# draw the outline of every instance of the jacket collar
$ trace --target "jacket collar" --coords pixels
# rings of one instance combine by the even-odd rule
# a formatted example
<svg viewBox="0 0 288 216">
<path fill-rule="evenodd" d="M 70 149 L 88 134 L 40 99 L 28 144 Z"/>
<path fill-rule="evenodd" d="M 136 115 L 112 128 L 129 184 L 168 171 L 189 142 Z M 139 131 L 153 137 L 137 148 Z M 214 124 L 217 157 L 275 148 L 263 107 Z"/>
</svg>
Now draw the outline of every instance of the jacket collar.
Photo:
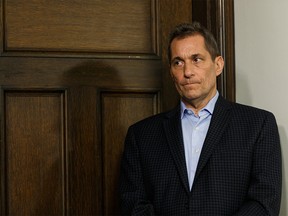
<svg viewBox="0 0 288 216">
<path fill-rule="evenodd" d="M 201 154 L 199 160 L 194 180 L 195 183 L 198 177 L 201 173 L 211 155 L 212 154 L 228 124 L 230 117 L 230 111 L 231 106 L 230 102 L 226 101 L 223 97 L 219 95 L 217 102 L 216 102 L 212 117 L 208 131 L 203 146 Z M 176 108 L 171 111 L 166 113 L 166 119 L 163 123 L 164 129 L 166 134 L 167 140 L 172 156 L 174 160 L 181 180 L 187 192 L 190 192 L 186 166 L 185 157 L 183 138 L 181 126 L 181 118 L 180 120 L 181 113 L 181 109 L 179 104 Z"/>
<path fill-rule="evenodd" d="M 231 103 L 225 100 L 223 97 L 219 96 L 219 97 L 215 105 L 215 107 L 210 124 L 203 146 L 201 154 L 199 160 L 194 180 L 195 183 L 197 181 L 197 177 L 201 174 L 201 172 L 207 163 L 208 160 L 212 154 L 215 148 L 219 143 L 220 140 L 230 121 L 231 116 L 231 112 L 228 111 L 231 109 Z"/>
<path fill-rule="evenodd" d="M 177 107 L 170 112 L 167 113 L 166 116 L 167 117 L 163 123 L 165 133 L 167 138 L 167 142 L 169 147 L 180 177 L 180 179 L 187 193 L 189 192 L 189 185 L 187 171 L 186 167 L 185 156 L 183 138 L 181 124 L 180 111 L 181 113 L 180 105 L 177 106 Z"/>
</svg>

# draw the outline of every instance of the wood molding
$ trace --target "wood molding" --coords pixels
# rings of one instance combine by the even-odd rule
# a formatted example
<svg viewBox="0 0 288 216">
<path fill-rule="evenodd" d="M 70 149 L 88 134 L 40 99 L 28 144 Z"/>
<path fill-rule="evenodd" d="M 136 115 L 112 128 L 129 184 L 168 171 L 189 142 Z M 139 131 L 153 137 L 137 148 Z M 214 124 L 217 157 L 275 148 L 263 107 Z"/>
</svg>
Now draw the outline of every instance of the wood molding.
<svg viewBox="0 0 288 216">
<path fill-rule="evenodd" d="M 63 57 L 81 58 L 136 59 L 160 59 L 158 33 L 158 0 L 140 1 L 136 1 L 125 0 L 120 3 L 116 0 L 108 1 L 101 1 L 87 0 L 84 5 L 74 2 L 58 1 L 40 2 L 36 2 L 30 1 L 23 5 L 20 0 L 10 1 L 1 0 L 0 5 L 0 38 L 0 55 L 11 57 Z"/>
<path fill-rule="evenodd" d="M 216 38 L 220 48 L 220 50 L 225 60 L 225 64 L 224 69 L 221 76 L 219 76 L 217 81 L 218 89 L 221 95 L 230 101 L 235 101 L 235 63 L 234 22 L 234 5 L 233 0 L 193 0 L 192 5 L 192 21 L 198 21 L 212 31 Z"/>
</svg>

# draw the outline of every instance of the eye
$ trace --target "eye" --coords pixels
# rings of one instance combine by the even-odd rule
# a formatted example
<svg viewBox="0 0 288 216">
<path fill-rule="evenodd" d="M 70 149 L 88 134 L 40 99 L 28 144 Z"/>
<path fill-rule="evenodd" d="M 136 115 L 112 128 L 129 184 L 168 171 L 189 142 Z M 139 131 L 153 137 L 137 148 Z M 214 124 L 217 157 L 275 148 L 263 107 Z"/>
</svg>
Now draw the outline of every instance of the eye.
<svg viewBox="0 0 288 216">
<path fill-rule="evenodd" d="M 175 60 L 174 62 L 173 60 L 173 66 L 178 67 L 182 67 L 184 64 L 184 62 L 179 60 Z"/>
<path fill-rule="evenodd" d="M 199 57 L 195 57 L 194 59 L 193 57 L 193 62 L 197 63 L 202 61 L 203 60 Z"/>
</svg>

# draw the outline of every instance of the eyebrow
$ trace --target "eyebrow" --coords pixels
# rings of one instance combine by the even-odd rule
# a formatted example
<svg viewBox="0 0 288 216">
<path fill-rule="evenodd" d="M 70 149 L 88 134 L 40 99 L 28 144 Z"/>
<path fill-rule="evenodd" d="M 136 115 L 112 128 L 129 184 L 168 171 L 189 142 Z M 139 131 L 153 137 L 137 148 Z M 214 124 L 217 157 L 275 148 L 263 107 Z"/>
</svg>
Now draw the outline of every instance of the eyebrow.
<svg viewBox="0 0 288 216">
<path fill-rule="evenodd" d="M 190 56 L 192 57 L 190 58 L 195 59 L 193 58 L 204 56 L 199 53 L 197 53 Z"/>
<path fill-rule="evenodd" d="M 203 56 L 199 53 L 195 53 L 197 54 L 193 54 L 188 58 L 193 59 L 197 57 L 199 57 Z M 181 60 L 181 61 L 184 59 L 178 56 L 177 56 L 175 57 L 170 61 L 172 62 L 177 60 Z"/>
<path fill-rule="evenodd" d="M 178 56 L 174 57 L 172 60 L 171 58 L 171 62 L 173 62 L 177 60 L 183 60 L 181 57 Z"/>
</svg>

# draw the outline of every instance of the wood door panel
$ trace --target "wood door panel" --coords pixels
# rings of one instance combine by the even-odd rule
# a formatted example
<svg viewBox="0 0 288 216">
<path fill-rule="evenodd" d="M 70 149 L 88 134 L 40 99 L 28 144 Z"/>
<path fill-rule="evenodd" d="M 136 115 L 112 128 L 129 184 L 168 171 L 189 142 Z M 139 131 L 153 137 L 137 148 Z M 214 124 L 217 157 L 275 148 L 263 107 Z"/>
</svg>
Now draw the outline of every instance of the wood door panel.
<svg viewBox="0 0 288 216">
<path fill-rule="evenodd" d="M 104 52 L 141 53 L 156 54 L 156 23 L 157 21 L 155 9 L 157 5 L 155 0 L 145 1 L 116 0 L 104 1 L 87 0 L 83 1 L 60 1 L 56 0 L 42 1 L 27 1 L 24 5 L 22 0 L 10 0 L 4 1 L 5 7 L 5 46 L 7 51 L 28 51 L 59 51 Z"/>
<path fill-rule="evenodd" d="M 167 36 L 171 28 L 179 22 L 190 22 L 192 18 L 191 11 L 191 0 L 138 0 L 108 1 L 94 0 L 80 1 L 33 0 L 25 2 L 18 0 L 0 0 L 0 91 L 1 136 L 0 159 L 0 215 L 7 215 L 119 215 L 120 211 L 117 189 L 117 179 L 119 175 L 119 162 L 123 149 L 124 139 L 128 126 L 136 121 L 165 109 L 171 108 L 172 101 L 178 101 L 167 68 L 166 52 Z"/>
<path fill-rule="evenodd" d="M 69 197 L 69 203 L 67 211 L 69 215 L 102 215 L 102 160 L 100 140 L 101 131 L 100 122 L 100 104 L 101 104 L 97 88 L 92 86 L 72 86 L 67 89 L 67 132 L 68 154 L 68 177 L 69 187 L 68 191 Z"/>
<path fill-rule="evenodd" d="M 64 125 L 65 119 L 64 110 L 64 92 L 56 92 L 10 91 L 4 91 L 5 121 L 5 147 L 1 145 L 1 153 L 5 148 L 6 155 L 5 159 L 6 169 L 6 190 L 7 200 L 6 200 L 8 212 L 12 215 L 38 215 L 49 214 L 53 215 L 65 213 L 64 202 L 65 204 L 65 194 L 67 183 L 65 177 L 65 168 L 64 166 L 66 157 L 65 150 L 65 134 Z M 3 175 L 1 180 L 4 181 Z"/>
<path fill-rule="evenodd" d="M 104 206 L 104 211 L 105 215 L 117 215 L 119 207 L 119 202 L 109 202 L 113 200 L 118 193 L 118 182 L 120 166 L 120 161 L 124 145 L 123 141 L 124 141 L 127 129 L 130 125 L 144 118 L 157 113 L 159 102 L 159 92 L 145 93 L 146 92 L 138 93 L 125 93 L 105 92 L 101 94 L 102 102 L 102 116 L 102 129 L 103 163 L 104 170 L 103 174 Z"/>
<path fill-rule="evenodd" d="M 1 85 L 6 86 L 25 86 L 34 87 L 49 86 L 53 87 L 66 86 L 79 86 L 83 85 L 90 86 L 96 86 L 100 88 L 106 88 L 121 89 L 125 88 L 129 89 L 134 88 L 142 89 L 161 88 L 162 76 L 161 78 L 162 69 L 160 61 L 135 59 L 130 60 L 122 59 L 90 59 L 58 58 L 42 58 L 15 57 L 11 58 L 0 58 L 0 75 Z"/>
</svg>

